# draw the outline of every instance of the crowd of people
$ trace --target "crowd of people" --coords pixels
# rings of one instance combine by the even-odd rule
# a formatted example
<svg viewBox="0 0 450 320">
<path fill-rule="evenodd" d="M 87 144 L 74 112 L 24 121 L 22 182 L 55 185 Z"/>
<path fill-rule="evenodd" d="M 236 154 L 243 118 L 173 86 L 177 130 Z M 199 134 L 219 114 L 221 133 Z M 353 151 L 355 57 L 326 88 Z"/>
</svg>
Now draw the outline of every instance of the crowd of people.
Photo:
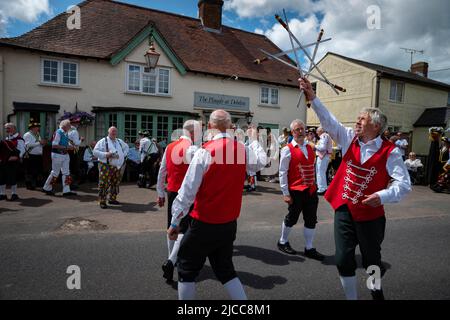
<svg viewBox="0 0 450 320">
<path fill-rule="evenodd" d="M 358 299 L 357 290 L 355 250 L 359 245 L 364 268 L 377 266 L 384 276 L 385 269 L 381 261 L 381 247 L 384 237 L 386 222 L 384 204 L 399 202 L 411 189 L 411 178 L 423 166 L 413 151 L 405 160 L 408 144 L 402 132 L 392 136 L 386 132 L 387 118 L 379 109 L 365 108 L 357 116 L 354 128 L 344 127 L 316 96 L 309 81 L 301 78 L 300 86 L 322 125 L 315 130 L 309 130 L 301 120 L 294 119 L 278 138 L 271 131 L 249 125 L 246 132 L 232 125 L 230 114 L 224 110 L 216 110 L 210 114 L 207 134 L 203 134 L 201 123 L 193 119 L 186 121 L 178 138 L 163 148 L 145 131 L 141 131 L 131 147 L 119 137 L 117 127 L 110 127 L 106 136 L 98 141 L 91 141 L 84 151 L 82 167 L 74 168 L 84 138 L 79 136 L 77 124 L 68 120 L 61 121 L 51 140 L 52 169 L 41 189 L 48 195 L 54 195 L 54 186 L 61 175 L 62 196 L 76 196 L 73 187 L 74 177 L 86 176 L 93 180 L 98 179 L 98 200 L 101 209 L 118 204 L 119 185 L 127 167 L 135 171 L 139 187 L 149 187 L 156 183 L 156 203 L 161 207 L 167 206 L 167 260 L 162 264 L 163 278 L 171 282 L 177 269 L 179 299 L 195 299 L 196 279 L 208 258 L 215 274 L 233 300 L 248 298 L 233 265 L 233 249 L 242 202 L 243 190 L 255 190 L 258 172 L 269 177 L 273 182 L 277 176 L 287 213 L 280 225 L 280 236 L 275 247 L 285 254 L 294 255 L 299 253 L 289 244 L 289 235 L 303 213 L 304 256 L 321 262 L 326 257 L 314 247 L 317 224 L 317 212 L 321 194 L 335 211 L 334 222 L 335 260 L 343 290 L 347 299 Z M 36 189 L 42 169 L 42 147 L 49 142 L 39 136 L 40 123 L 31 120 L 28 131 L 22 138 L 12 123 L 5 124 L 6 138 L 0 143 L 0 200 L 6 200 L 6 185 L 11 186 L 11 200 L 17 200 L 17 173 L 22 159 L 25 165 L 27 189 Z M 335 169 L 334 177 L 329 185 L 326 172 L 336 150 L 341 152 L 342 161 Z M 444 168 L 450 168 L 448 157 L 450 139 L 437 138 L 444 143 L 446 150 L 440 148 L 439 163 L 445 162 Z M 374 299 L 384 299 L 383 289 L 374 282 L 370 290 Z M 244 188 L 246 179 L 251 188 Z"/>
</svg>

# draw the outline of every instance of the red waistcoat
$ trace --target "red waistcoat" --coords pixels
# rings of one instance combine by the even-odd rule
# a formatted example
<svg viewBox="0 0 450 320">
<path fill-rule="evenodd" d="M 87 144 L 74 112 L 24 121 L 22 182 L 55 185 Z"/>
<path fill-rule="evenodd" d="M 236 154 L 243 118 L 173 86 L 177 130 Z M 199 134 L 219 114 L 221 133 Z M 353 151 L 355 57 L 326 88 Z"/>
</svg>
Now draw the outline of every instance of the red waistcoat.
<svg viewBox="0 0 450 320">
<path fill-rule="evenodd" d="M 382 205 L 374 208 L 361 203 L 367 196 L 386 188 L 390 180 L 386 167 L 388 156 L 395 147 L 391 142 L 384 140 L 379 150 L 373 155 L 362 165 L 360 161 L 360 147 L 359 143 L 355 137 L 346 153 L 338 170 L 325 195 L 326 199 L 335 210 L 346 203 L 354 220 L 357 221 L 368 221 L 376 219 L 385 215 L 384 208 Z"/>
<path fill-rule="evenodd" d="M 207 150 L 211 154 L 212 160 L 210 165 L 204 176 L 196 196 L 193 209 L 190 214 L 193 218 L 206 223 L 215 224 L 221 224 L 230 222 L 236 220 L 239 216 L 241 208 L 242 198 L 242 192 L 246 174 L 246 159 L 245 148 L 243 144 L 228 138 L 224 138 L 210 141 L 203 145 L 203 149 Z"/>
<path fill-rule="evenodd" d="M 309 188 L 311 194 L 318 189 L 317 188 L 315 182 L 315 154 L 312 148 L 309 144 L 306 147 L 308 154 L 308 158 L 306 158 L 303 152 L 299 146 L 294 147 L 290 142 L 288 146 L 290 150 L 291 156 L 289 165 L 288 178 L 288 186 L 290 190 L 304 191 Z"/>
<path fill-rule="evenodd" d="M 167 179 L 167 190 L 171 192 L 178 192 L 180 188 L 184 178 L 189 166 L 188 159 L 186 159 L 186 153 L 187 149 L 191 146 L 191 142 L 186 139 L 180 139 L 169 144 L 166 149 L 166 157 Z"/>
</svg>

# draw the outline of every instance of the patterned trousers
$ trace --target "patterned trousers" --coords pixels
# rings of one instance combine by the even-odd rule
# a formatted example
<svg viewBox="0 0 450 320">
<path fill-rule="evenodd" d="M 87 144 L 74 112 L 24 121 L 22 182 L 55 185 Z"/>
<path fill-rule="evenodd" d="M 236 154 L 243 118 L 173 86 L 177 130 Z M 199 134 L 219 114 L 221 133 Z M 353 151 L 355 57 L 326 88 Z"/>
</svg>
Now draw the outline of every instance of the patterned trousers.
<svg viewBox="0 0 450 320">
<path fill-rule="evenodd" d="M 119 192 L 119 186 L 121 178 L 120 169 L 114 166 L 104 163 L 99 162 L 98 167 L 99 165 L 99 199 L 100 203 L 106 203 L 107 195 L 109 191 L 110 197 L 109 195 L 110 200 L 116 200 L 117 196 Z"/>
</svg>

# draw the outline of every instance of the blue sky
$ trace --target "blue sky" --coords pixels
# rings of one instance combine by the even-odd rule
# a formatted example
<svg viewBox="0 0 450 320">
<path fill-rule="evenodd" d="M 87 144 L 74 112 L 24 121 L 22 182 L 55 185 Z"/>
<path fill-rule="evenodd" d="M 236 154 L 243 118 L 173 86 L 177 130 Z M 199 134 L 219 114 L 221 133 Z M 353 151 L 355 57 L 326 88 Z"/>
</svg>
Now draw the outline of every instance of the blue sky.
<svg viewBox="0 0 450 320">
<path fill-rule="evenodd" d="M 291 48 L 286 31 L 274 20 L 274 13 L 281 14 L 283 7 L 287 10 L 291 28 L 295 35 L 304 43 L 314 42 L 321 27 L 325 29 L 325 37 L 332 37 L 332 41 L 320 46 L 317 55 L 318 59 L 330 51 L 346 56 L 407 71 L 410 66 L 410 56 L 401 47 L 424 50 L 424 54 L 414 56 L 414 62 L 425 61 L 429 63 L 431 71 L 450 68 L 450 20 L 448 14 L 450 7 L 450 0 L 340 0 L 225 0 L 222 24 L 249 31 L 263 34 L 284 50 Z M 0 0 L 0 37 L 14 37 L 29 31 L 67 9 L 71 5 L 79 3 L 75 0 Z M 198 0 L 121 0 L 124 2 L 197 18 Z M 437 72 L 431 72 L 429 77 L 436 80 L 450 83 L 450 70 Z M 374 5 L 377 9 L 379 26 L 374 29 L 369 28 L 370 10 Z M 303 56 L 300 61 L 305 61 Z"/>
</svg>

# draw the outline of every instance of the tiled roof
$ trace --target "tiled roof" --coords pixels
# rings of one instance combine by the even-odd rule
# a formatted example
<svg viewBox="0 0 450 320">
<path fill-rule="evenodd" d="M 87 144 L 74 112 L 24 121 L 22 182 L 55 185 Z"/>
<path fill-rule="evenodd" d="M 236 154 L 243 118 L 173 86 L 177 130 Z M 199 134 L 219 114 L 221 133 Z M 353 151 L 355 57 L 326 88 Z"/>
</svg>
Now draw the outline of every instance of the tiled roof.
<svg viewBox="0 0 450 320">
<path fill-rule="evenodd" d="M 332 52 L 328 52 L 324 58 L 328 55 L 333 55 L 348 61 L 365 67 L 376 71 L 381 73 L 381 75 L 397 78 L 416 83 L 430 87 L 438 88 L 450 91 L 450 85 L 442 82 L 437 81 L 418 75 L 414 73 L 400 70 L 368 62 L 351 58 L 337 54 Z"/>
<path fill-rule="evenodd" d="M 295 70 L 274 61 L 267 61 L 260 65 L 253 64 L 253 60 L 262 57 L 260 48 L 272 53 L 280 52 L 280 49 L 264 36 L 229 27 L 223 25 L 221 33 L 217 33 L 205 31 L 201 25 L 200 20 L 179 15 L 108 0 L 87 0 L 80 4 L 81 12 L 81 29 L 70 30 L 66 27 L 67 13 L 62 13 L 44 24 L 19 37 L 0 39 L 0 45 L 19 47 L 46 52 L 104 59 L 110 59 L 116 53 L 128 45 L 137 34 L 150 24 L 153 24 L 165 40 L 173 52 L 188 71 L 211 74 L 229 77 L 235 75 L 242 79 L 246 79 L 275 84 L 296 87 L 298 75 Z"/>
<path fill-rule="evenodd" d="M 442 107 L 438 108 L 427 108 L 422 114 L 419 118 L 414 124 L 414 127 L 423 127 L 440 126 L 445 127 L 449 118 L 450 114 L 450 107 Z"/>
</svg>

